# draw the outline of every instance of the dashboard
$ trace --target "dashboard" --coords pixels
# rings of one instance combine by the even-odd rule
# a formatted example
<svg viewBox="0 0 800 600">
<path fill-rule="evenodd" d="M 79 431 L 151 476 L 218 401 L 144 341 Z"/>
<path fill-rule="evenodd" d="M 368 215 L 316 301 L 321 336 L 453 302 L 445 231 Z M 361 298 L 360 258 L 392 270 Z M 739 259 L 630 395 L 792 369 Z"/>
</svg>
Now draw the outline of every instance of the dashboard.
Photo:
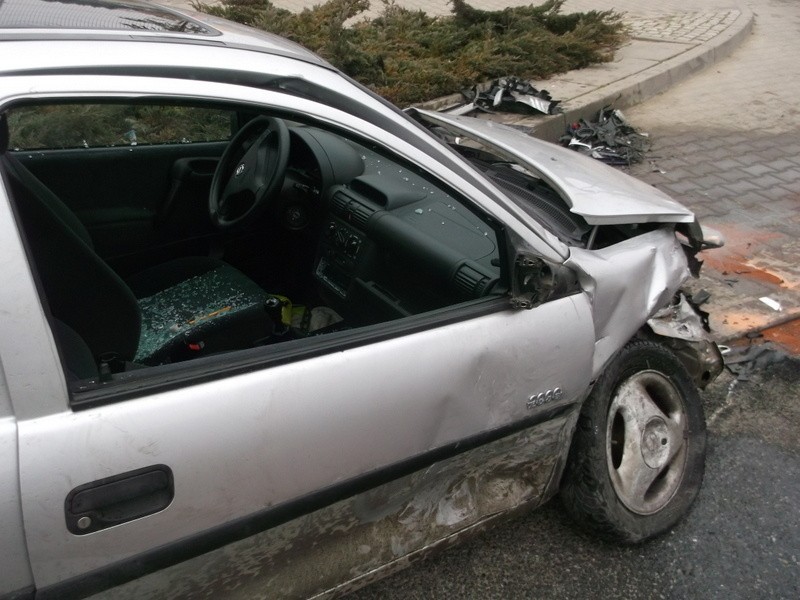
<svg viewBox="0 0 800 600">
<path fill-rule="evenodd" d="M 354 325 L 362 325 L 424 312 L 497 292 L 501 278 L 499 236 L 490 226 L 452 193 L 401 162 L 347 138 L 314 127 L 290 126 L 292 144 L 283 195 L 282 219 L 286 227 L 312 227 L 317 231 L 313 273 L 321 298 Z"/>
</svg>

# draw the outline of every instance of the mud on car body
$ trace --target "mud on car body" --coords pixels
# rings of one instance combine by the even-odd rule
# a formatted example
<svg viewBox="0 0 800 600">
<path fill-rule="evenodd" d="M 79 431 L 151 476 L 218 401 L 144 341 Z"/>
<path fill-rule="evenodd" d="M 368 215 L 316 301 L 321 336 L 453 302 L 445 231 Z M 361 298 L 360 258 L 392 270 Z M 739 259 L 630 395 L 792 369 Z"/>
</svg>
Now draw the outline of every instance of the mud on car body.
<svg viewBox="0 0 800 600">
<path fill-rule="evenodd" d="M 0 242 L 2 334 L 0 338 L 0 519 L 0 595 L 12 597 L 194 597 L 198 595 L 305 597 L 343 594 L 518 510 L 535 507 L 560 491 L 570 512 L 604 536 L 635 543 L 668 529 L 688 511 L 702 480 L 706 433 L 697 388 L 714 379 L 722 363 L 698 313 L 680 288 L 707 242 L 692 213 L 648 186 L 567 151 L 490 122 L 421 111 L 400 112 L 307 51 L 285 40 L 205 16 L 185 14 L 144 2 L 7 0 L 0 5 Z"/>
</svg>

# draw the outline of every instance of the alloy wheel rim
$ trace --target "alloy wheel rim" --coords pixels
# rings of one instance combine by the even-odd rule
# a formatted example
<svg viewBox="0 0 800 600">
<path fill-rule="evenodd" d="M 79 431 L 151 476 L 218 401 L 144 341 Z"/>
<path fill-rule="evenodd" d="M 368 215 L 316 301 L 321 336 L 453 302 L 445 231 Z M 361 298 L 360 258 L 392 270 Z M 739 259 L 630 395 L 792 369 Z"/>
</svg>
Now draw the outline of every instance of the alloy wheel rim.
<svg viewBox="0 0 800 600">
<path fill-rule="evenodd" d="M 635 514 L 645 515 L 656 513 L 667 505 L 680 486 L 684 474 L 688 452 L 688 421 L 682 396 L 671 380 L 658 371 L 641 371 L 624 381 L 617 389 L 609 409 L 606 426 L 606 458 L 612 486 L 620 501 Z"/>
</svg>

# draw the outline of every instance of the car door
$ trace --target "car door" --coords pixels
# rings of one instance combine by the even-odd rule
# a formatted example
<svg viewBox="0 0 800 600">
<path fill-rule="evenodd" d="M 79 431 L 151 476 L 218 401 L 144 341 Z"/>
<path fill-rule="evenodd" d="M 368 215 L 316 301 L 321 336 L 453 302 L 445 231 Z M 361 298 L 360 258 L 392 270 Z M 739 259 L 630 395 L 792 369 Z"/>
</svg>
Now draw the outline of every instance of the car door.
<svg viewBox="0 0 800 600">
<path fill-rule="evenodd" d="M 307 502 L 315 493 L 338 485 L 345 496 L 364 474 L 390 469 L 410 458 L 453 447 L 476 436 L 530 417 L 525 402 L 541 390 L 562 388 L 565 403 L 574 402 L 586 382 L 575 374 L 577 348 L 591 347 L 581 328 L 564 328 L 563 323 L 588 316 L 569 298 L 528 311 L 504 310 L 422 332 L 232 377 L 83 410 L 70 409 L 65 389 L 59 396 L 60 410 L 18 420 L 21 488 L 28 550 L 37 587 L 56 595 L 94 582 L 80 578 L 99 570 L 109 579 L 145 563 L 166 548 L 180 556 L 192 543 L 204 547 L 209 538 L 236 539 L 274 512 Z M 64 506 L 81 491 L 87 497 L 86 508 L 71 512 Z M 138 519 L 139 505 L 151 502 L 160 511 Z M 105 514 L 106 522 L 96 524 L 82 512 Z M 58 364 L 51 360 L 46 377 L 58 377 Z M 540 341 L 559 339 L 555 351 Z M 130 489 L 102 491 L 115 483 Z M 18 403 L 33 402 L 23 391 Z"/>
<path fill-rule="evenodd" d="M 0 288 L 0 308 L 6 316 L 0 352 L 16 416 L 19 440 L 19 474 L 27 547 L 35 584 L 43 598 L 93 592 L 255 533 L 407 473 L 427 469 L 450 456 L 573 411 L 588 386 L 594 337 L 589 302 L 579 291 L 526 310 L 512 309 L 507 295 L 502 293 L 359 329 L 207 359 L 134 377 L 99 393 L 68 387 L 51 330 L 23 244 L 24 233 L 17 232 L 0 240 L 5 269 L 16 274 L 14 285 Z M 500 246 L 510 247 L 512 228 L 517 251 L 535 254 L 535 237 L 510 216 L 502 228 L 494 217 L 484 222 Z M 0 194 L 0 222 L 13 233 L 14 215 L 5 189 Z M 563 420 L 552 432 L 551 454 L 563 449 L 569 438 Z M 171 582 L 167 578 L 155 584 L 154 598 L 167 593 Z M 501 257 L 510 278 L 516 251 Z M 342 123 L 356 129 L 367 125 L 337 114 Z M 447 173 L 445 166 L 427 164 L 432 172 Z M 398 558 L 414 549 L 397 549 Z M 236 550 L 227 559 L 237 562 Z"/>
</svg>

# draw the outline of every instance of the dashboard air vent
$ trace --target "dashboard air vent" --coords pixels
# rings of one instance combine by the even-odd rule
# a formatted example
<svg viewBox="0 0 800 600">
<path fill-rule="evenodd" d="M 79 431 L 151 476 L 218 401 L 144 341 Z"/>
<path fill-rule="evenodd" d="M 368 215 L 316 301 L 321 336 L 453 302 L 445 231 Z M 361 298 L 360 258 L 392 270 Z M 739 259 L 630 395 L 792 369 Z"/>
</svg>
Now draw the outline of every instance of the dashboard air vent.
<svg viewBox="0 0 800 600">
<path fill-rule="evenodd" d="M 484 291 L 491 277 L 481 272 L 468 263 L 464 263 L 456 272 L 454 278 L 454 286 L 465 296 L 471 298 L 479 297 Z"/>
</svg>

